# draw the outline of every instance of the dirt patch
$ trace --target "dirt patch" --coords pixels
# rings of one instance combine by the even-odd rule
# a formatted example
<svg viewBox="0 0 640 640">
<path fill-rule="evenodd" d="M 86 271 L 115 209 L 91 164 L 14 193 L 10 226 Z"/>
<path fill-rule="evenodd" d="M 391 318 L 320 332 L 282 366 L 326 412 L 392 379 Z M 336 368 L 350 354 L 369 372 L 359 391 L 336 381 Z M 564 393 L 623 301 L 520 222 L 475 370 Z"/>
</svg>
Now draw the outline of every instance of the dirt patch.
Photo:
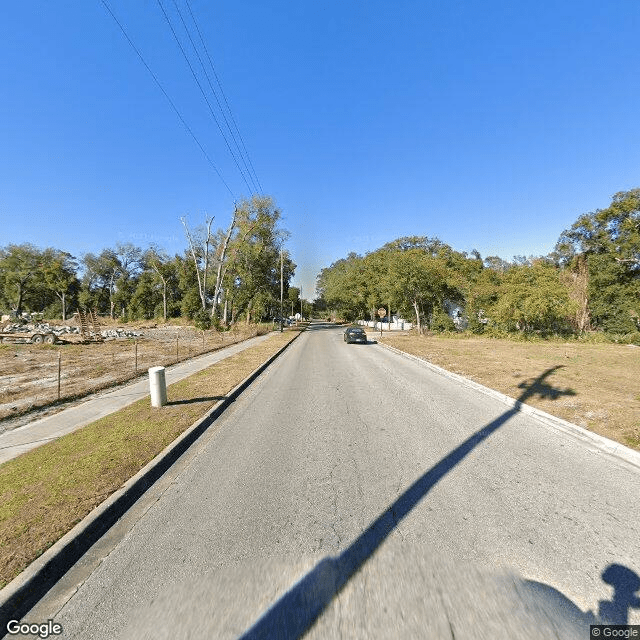
<svg viewBox="0 0 640 640">
<path fill-rule="evenodd" d="M 384 334 L 382 341 L 514 398 L 519 398 L 528 387 L 545 372 L 549 372 L 542 383 L 532 389 L 533 393 L 526 403 L 630 447 L 640 451 L 640 348 L 631 345 L 548 342 L 527 342 L 459 336 L 391 336 Z"/>
<path fill-rule="evenodd" d="M 139 337 L 107 339 L 103 342 L 81 343 L 81 336 L 63 336 L 64 342 L 56 345 L 0 344 L 0 433 L 27 423 L 37 417 L 57 411 L 68 406 L 69 401 L 85 397 L 90 393 L 117 385 L 145 374 L 148 368 L 154 366 L 165 366 L 228 346 L 266 331 L 265 327 L 242 327 L 229 332 L 201 331 L 189 326 L 161 325 L 127 325 L 126 329 L 142 333 Z M 119 326 L 113 323 L 105 328 L 114 329 Z"/>
</svg>

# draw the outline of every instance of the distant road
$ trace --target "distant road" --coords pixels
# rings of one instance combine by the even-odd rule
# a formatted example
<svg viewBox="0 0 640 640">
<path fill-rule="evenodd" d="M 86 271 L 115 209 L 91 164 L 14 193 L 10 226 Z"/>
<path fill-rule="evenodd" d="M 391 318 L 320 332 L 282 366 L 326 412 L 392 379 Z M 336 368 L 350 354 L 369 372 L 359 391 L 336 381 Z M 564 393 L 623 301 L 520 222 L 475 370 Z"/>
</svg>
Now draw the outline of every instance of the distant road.
<svg viewBox="0 0 640 640">
<path fill-rule="evenodd" d="M 607 619 L 639 623 L 640 561 L 640 471 L 604 457 L 598 450 L 472 389 L 467 388 L 376 344 L 345 345 L 340 328 L 315 322 L 218 420 L 186 456 L 94 550 L 25 619 L 54 619 L 64 625 L 64 638 L 234 638 L 253 628 L 245 637 L 275 637 L 273 630 L 283 623 L 294 638 L 312 624 L 322 605 L 329 605 L 306 637 L 385 638 L 468 638 L 480 626 L 498 638 L 588 638 L 588 624 L 599 611 Z"/>
</svg>

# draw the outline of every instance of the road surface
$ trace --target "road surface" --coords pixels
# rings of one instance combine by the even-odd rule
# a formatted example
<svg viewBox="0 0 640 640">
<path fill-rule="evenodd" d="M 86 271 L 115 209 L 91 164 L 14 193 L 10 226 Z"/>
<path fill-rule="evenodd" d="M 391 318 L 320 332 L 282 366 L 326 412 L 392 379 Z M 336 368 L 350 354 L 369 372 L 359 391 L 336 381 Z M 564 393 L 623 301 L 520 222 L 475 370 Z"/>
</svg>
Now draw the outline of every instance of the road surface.
<svg viewBox="0 0 640 640">
<path fill-rule="evenodd" d="M 189 451 L 67 576 L 24 619 L 32 622 L 53 619 L 63 626 L 63 639 L 292 637 L 327 638 L 589 638 L 588 625 L 599 620 L 640 624 L 640 470 L 536 419 L 375 344 L 345 345 L 340 328 L 315 322 L 214 424 Z M 550 371 L 539 371 L 539 384 L 549 384 Z"/>
</svg>

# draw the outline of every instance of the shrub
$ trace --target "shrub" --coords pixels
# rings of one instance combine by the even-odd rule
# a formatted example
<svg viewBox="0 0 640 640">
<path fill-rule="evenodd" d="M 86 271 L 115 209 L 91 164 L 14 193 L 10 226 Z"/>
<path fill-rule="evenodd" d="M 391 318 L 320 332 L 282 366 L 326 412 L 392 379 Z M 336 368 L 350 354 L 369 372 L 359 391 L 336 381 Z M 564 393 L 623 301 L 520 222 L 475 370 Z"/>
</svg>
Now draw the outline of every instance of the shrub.
<svg viewBox="0 0 640 640">
<path fill-rule="evenodd" d="M 211 328 L 212 324 L 212 319 L 210 314 L 207 310 L 200 309 L 194 313 L 193 312 L 192 319 L 195 327 L 201 330 L 206 330 Z"/>
<path fill-rule="evenodd" d="M 429 328 L 434 331 L 441 332 L 453 332 L 457 331 L 456 325 L 450 316 L 442 310 L 436 309 L 432 315 Z"/>
</svg>

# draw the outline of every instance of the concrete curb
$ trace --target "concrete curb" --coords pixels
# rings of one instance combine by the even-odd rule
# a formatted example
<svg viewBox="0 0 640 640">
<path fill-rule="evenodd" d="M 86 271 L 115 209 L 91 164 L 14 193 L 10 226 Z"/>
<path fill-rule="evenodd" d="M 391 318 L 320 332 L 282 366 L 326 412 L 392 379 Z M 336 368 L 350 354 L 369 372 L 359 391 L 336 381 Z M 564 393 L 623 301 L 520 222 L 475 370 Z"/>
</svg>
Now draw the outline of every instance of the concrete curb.
<svg viewBox="0 0 640 640">
<path fill-rule="evenodd" d="M 381 346 L 404 357 L 414 360 L 441 375 L 496 399 L 510 407 L 515 408 L 520 412 L 536 417 L 546 425 L 556 430 L 569 435 L 596 448 L 597 452 L 606 455 L 615 460 L 631 466 L 635 471 L 640 472 L 640 452 L 634 450 L 612 440 L 594 433 L 577 425 L 521 402 L 511 397 L 433 364 L 424 359 L 381 342 L 376 342 Z"/>
<path fill-rule="evenodd" d="M 203 416 L 184 432 L 120 488 L 96 508 L 0 591 L 0 638 L 4 637 L 7 623 L 11 620 L 20 620 L 45 594 L 80 558 L 145 492 L 154 482 L 160 478 L 246 388 L 280 356 L 304 331 L 299 331 L 295 337 L 255 370 Z"/>
</svg>

